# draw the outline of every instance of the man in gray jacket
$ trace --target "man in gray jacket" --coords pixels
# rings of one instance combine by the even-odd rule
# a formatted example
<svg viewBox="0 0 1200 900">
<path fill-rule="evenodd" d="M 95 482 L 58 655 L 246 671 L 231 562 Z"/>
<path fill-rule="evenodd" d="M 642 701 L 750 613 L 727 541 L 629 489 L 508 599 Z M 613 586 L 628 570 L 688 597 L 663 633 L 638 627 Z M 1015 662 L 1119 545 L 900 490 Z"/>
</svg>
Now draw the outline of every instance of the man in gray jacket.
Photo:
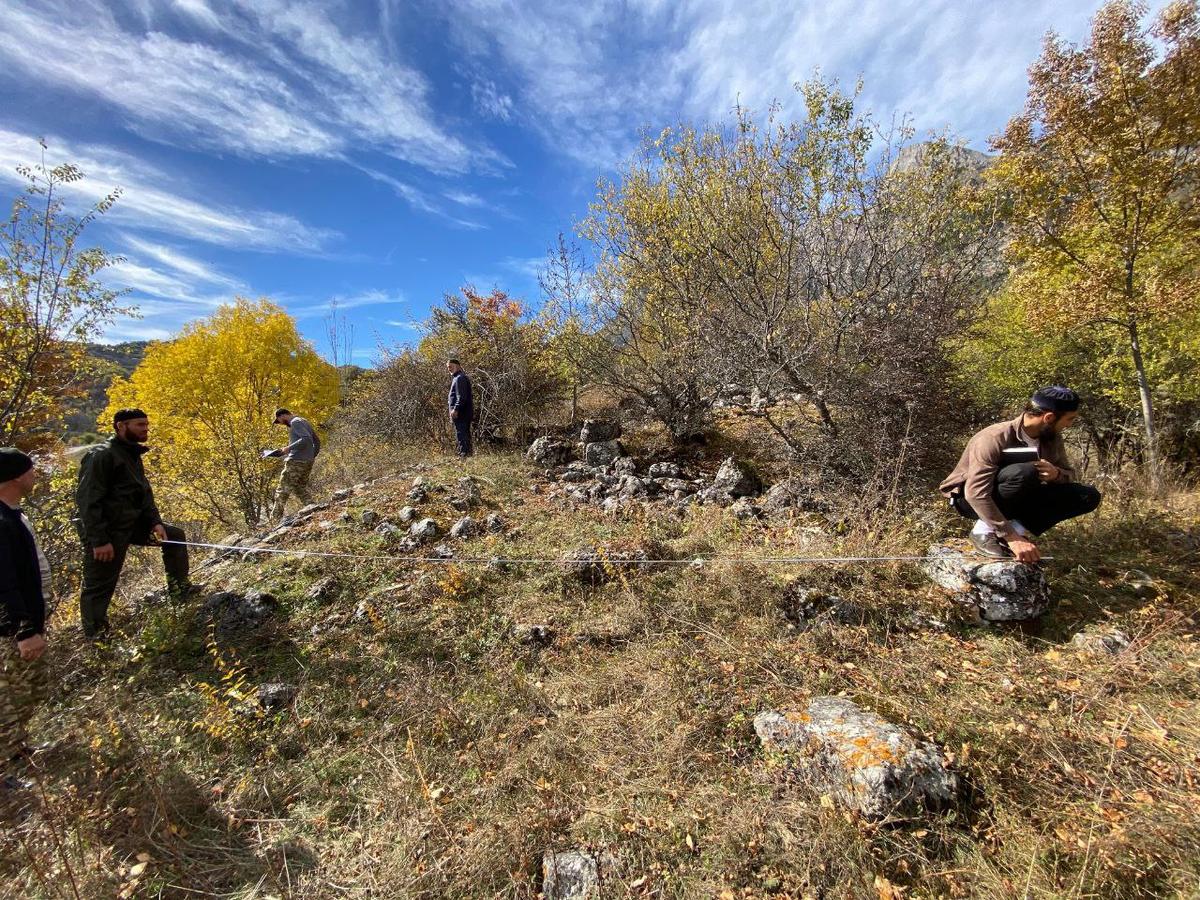
<svg viewBox="0 0 1200 900">
<path fill-rule="evenodd" d="M 320 450 L 320 439 L 308 421 L 284 408 L 275 411 L 275 424 L 287 425 L 289 432 L 289 442 L 287 446 L 271 452 L 267 455 L 284 457 L 284 466 L 275 495 L 270 515 L 274 520 L 283 517 L 288 496 L 295 495 L 304 505 L 310 502 L 309 482 L 314 461 Z"/>
</svg>

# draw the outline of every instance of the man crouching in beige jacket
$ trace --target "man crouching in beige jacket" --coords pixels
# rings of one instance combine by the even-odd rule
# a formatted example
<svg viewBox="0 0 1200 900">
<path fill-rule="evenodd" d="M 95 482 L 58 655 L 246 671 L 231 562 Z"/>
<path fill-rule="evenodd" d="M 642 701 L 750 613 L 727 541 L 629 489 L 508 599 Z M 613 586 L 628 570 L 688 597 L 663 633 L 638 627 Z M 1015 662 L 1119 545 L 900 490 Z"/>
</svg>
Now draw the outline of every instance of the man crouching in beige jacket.
<svg viewBox="0 0 1200 900">
<path fill-rule="evenodd" d="M 987 427 L 972 437 L 953 472 L 938 487 L 956 511 L 965 517 L 977 520 L 970 536 L 975 547 L 987 557 L 1016 559 L 1024 563 L 1036 563 L 1041 555 L 1033 539 L 1058 523 L 1096 510 L 1102 498 L 1097 488 L 1076 483 L 1063 444 L 1062 433 L 1076 422 L 1080 400 L 1073 390 L 1060 386 L 1050 386 L 1035 392 L 1020 417 Z"/>
</svg>

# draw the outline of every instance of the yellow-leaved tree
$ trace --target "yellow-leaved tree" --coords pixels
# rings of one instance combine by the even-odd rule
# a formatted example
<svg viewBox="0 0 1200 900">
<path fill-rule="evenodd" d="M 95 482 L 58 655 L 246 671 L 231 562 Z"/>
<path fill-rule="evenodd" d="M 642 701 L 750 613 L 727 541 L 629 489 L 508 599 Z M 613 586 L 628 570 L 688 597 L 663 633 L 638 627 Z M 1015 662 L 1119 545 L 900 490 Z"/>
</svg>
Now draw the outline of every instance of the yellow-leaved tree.
<svg viewBox="0 0 1200 900">
<path fill-rule="evenodd" d="M 273 424 L 273 409 L 284 406 L 318 426 L 333 412 L 339 401 L 339 374 L 299 335 L 293 318 L 269 300 L 239 300 L 221 307 L 209 318 L 186 326 L 177 339 L 152 345 L 131 377 L 114 381 L 100 426 L 107 427 L 115 409 L 138 406 L 151 417 L 151 453 L 146 460 L 158 491 L 184 508 L 173 508 L 173 515 L 235 526 L 239 518 L 249 525 L 258 521 L 270 500 L 279 463 L 261 459 L 261 450 L 286 444 L 284 429 Z"/>
<path fill-rule="evenodd" d="M 1029 70 L 1030 87 L 1025 109 L 992 144 L 1003 154 L 989 174 L 1011 199 L 1011 238 L 1007 254 L 1016 265 L 1008 291 L 1025 305 L 1027 319 L 1037 331 L 1077 328 L 1095 330 L 1103 342 L 1122 345 L 1140 404 L 1147 462 L 1155 481 L 1159 476 L 1155 411 L 1162 394 L 1154 370 L 1169 347 L 1152 339 L 1174 334 L 1194 316 L 1200 296 L 1200 5 L 1196 0 L 1173 0 L 1147 29 L 1140 24 L 1146 6 L 1126 0 L 1111 0 L 1095 14 L 1090 41 L 1080 49 L 1048 35 L 1041 57 Z"/>
</svg>

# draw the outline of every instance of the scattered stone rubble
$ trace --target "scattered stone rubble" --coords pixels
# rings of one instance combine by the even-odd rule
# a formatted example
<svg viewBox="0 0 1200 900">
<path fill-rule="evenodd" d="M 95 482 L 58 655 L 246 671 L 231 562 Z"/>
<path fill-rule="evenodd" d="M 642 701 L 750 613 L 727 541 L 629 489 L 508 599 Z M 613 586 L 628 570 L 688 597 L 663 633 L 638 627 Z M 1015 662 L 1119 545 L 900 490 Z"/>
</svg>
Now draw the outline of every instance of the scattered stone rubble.
<svg viewBox="0 0 1200 900">
<path fill-rule="evenodd" d="M 1047 610 L 1051 601 L 1050 588 L 1040 567 L 1011 560 L 994 560 L 972 555 L 956 546 L 934 545 L 926 553 L 930 557 L 921 566 L 930 579 L 951 593 L 955 600 L 977 611 L 982 620 L 988 622 L 1020 621 L 1036 618 Z"/>
<path fill-rule="evenodd" d="M 959 785 L 957 776 L 946 768 L 943 752 L 933 743 L 917 741 L 908 731 L 842 697 L 815 697 L 803 711 L 759 713 L 753 724 L 763 746 L 783 753 L 788 771 L 844 807 L 871 819 L 915 815 L 924 809 L 943 807 L 956 799 Z"/>
</svg>

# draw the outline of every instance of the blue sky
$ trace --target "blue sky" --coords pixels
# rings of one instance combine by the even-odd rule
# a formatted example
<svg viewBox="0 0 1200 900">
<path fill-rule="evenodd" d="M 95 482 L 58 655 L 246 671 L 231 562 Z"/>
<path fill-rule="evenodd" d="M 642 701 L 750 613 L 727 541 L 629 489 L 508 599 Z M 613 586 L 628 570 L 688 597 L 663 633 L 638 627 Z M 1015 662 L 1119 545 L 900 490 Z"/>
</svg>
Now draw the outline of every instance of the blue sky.
<svg viewBox="0 0 1200 900">
<path fill-rule="evenodd" d="M 569 231 L 585 213 L 597 178 L 615 173 L 645 129 L 722 120 L 736 101 L 760 111 L 776 98 L 789 108 L 793 84 L 819 70 L 848 84 L 865 79 L 864 104 L 882 118 L 906 113 L 920 131 L 950 129 L 979 150 L 1023 103 L 1026 70 L 1049 28 L 1072 40 L 1083 40 L 1096 0 L 673 0 L 575 3 L 558 0 L 320 0 L 7 0 L 0 22 L 0 198 L 10 198 L 19 184 L 13 168 L 36 160 L 38 136 L 49 142 L 49 162 L 73 160 L 89 174 L 75 201 L 121 186 L 124 197 L 89 237 L 127 260 L 107 276 L 142 312 L 142 319 L 115 322 L 108 339 L 163 338 L 237 294 L 271 297 L 288 308 L 317 348 L 327 353 L 323 319 L 333 298 L 354 326 L 356 363 L 368 364 L 378 345 L 408 341 L 432 302 L 468 281 L 483 289 L 497 286 L 537 303 L 536 268 L 559 230 Z"/>
</svg>

